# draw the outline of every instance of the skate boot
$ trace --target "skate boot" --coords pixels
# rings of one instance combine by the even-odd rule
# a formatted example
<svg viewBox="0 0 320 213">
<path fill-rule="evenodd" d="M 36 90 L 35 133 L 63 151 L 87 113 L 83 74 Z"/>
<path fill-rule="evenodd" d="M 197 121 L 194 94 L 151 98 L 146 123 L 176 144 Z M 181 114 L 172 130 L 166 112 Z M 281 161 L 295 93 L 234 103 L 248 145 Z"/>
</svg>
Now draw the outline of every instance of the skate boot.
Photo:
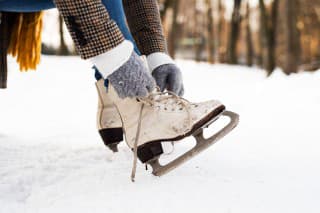
<svg viewBox="0 0 320 213">
<path fill-rule="evenodd" d="M 118 144 L 123 141 L 123 135 L 122 122 L 119 114 L 115 105 L 111 101 L 103 80 L 96 81 L 96 86 L 98 94 L 98 102 L 97 123 L 97 127 L 100 135 L 104 143 L 108 148 L 114 152 L 118 152 Z M 162 145 L 159 143 L 151 146 L 146 146 L 140 149 L 139 150 L 141 158 L 140 158 L 142 162 L 145 162 L 152 158 L 156 155 L 159 155 L 163 153 Z"/>
<path fill-rule="evenodd" d="M 157 91 L 150 93 L 148 97 L 144 98 L 129 98 L 121 99 L 111 84 L 108 85 L 108 95 L 110 102 L 116 106 L 121 118 L 127 144 L 134 152 L 134 163 L 131 177 L 134 182 L 137 159 L 138 158 L 144 163 L 151 165 L 153 169 L 153 174 L 159 176 L 165 174 L 183 163 L 207 148 L 234 128 L 238 122 L 238 115 L 231 112 L 225 111 L 225 106 L 217 101 L 210 101 L 199 103 L 192 103 L 169 92 L 161 92 Z M 197 145 L 192 149 L 176 159 L 164 166 L 160 165 L 158 159 L 162 153 L 161 146 L 161 142 L 166 142 L 177 141 L 192 135 L 197 139 Z M 230 123 L 216 134 L 207 139 L 203 137 L 202 128 L 206 127 L 216 120 L 223 114 L 231 118 Z"/>
<path fill-rule="evenodd" d="M 113 103 L 111 102 L 108 94 L 104 85 L 104 80 L 100 80 L 96 82 L 96 86 L 98 91 L 98 102 L 97 123 L 97 127 L 100 135 L 104 143 L 108 148 L 114 152 L 118 152 L 118 145 L 123 139 L 123 135 L 122 124 L 121 119 L 117 110 Z"/>
</svg>

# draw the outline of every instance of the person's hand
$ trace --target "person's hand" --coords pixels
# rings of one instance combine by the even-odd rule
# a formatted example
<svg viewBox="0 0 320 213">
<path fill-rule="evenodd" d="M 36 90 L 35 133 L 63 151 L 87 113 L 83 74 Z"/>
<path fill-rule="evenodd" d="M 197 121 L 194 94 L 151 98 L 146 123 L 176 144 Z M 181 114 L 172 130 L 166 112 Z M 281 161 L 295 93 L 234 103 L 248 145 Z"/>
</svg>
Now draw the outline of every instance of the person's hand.
<svg viewBox="0 0 320 213">
<path fill-rule="evenodd" d="M 129 59 L 129 60 L 118 69 L 108 76 L 108 79 L 112 86 L 114 87 L 120 98 L 124 98 L 143 97 L 147 96 L 155 87 L 155 82 L 149 71 L 140 58 L 134 51 Z"/>
<path fill-rule="evenodd" d="M 153 70 L 152 74 L 157 84 L 162 92 L 166 89 L 178 95 L 179 96 L 183 96 L 184 92 L 184 88 L 183 84 L 182 75 L 180 69 L 174 64 L 165 64 L 158 67 Z"/>
</svg>

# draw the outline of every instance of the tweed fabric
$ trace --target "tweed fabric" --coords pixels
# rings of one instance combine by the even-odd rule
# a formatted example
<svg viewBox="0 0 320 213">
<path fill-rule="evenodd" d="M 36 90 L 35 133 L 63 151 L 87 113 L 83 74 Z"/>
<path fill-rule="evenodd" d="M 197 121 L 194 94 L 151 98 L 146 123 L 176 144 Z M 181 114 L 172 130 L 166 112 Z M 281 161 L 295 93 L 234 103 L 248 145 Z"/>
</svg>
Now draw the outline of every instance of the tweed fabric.
<svg viewBox="0 0 320 213">
<path fill-rule="evenodd" d="M 159 52 L 167 52 L 166 47 L 166 43 L 162 28 L 158 5 L 157 0 L 123 0 L 124 8 L 126 14 L 129 27 L 132 34 L 136 42 L 139 49 L 143 55 L 148 55 L 152 53 Z"/>
<path fill-rule="evenodd" d="M 100 0 L 54 0 L 55 4 L 63 18 L 74 41 L 78 52 L 84 60 L 98 55 L 104 53 L 120 44 L 120 43 L 124 41 L 124 37 L 114 21 L 111 20 L 109 15 L 105 7 Z"/>
</svg>

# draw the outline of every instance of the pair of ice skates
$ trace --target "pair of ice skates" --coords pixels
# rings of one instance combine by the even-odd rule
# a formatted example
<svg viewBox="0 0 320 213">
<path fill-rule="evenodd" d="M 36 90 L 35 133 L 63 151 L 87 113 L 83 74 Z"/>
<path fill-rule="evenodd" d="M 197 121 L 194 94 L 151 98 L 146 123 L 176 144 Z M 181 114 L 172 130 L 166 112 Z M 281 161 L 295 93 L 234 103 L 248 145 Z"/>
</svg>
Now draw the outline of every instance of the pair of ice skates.
<svg viewBox="0 0 320 213">
<path fill-rule="evenodd" d="M 164 93 L 155 91 L 145 98 L 130 98 L 120 99 L 110 83 L 106 91 L 103 80 L 99 80 L 96 84 L 99 96 L 99 100 L 97 120 L 99 132 L 105 144 L 114 152 L 118 151 L 117 145 L 123 140 L 123 133 L 129 147 L 133 150 L 135 155 L 132 176 L 132 180 L 134 179 L 135 169 L 137 158 L 143 163 L 149 164 L 153 169 L 153 174 L 157 176 L 161 176 L 172 170 L 204 150 L 227 134 L 238 124 L 239 116 L 232 112 L 225 110 L 225 106 L 216 100 L 199 103 L 192 103 L 169 92 Z M 191 135 L 195 136 L 196 142 L 196 146 L 184 154 L 164 166 L 160 165 L 159 160 L 160 155 L 163 154 L 161 143 L 168 142 L 177 141 Z M 222 115 L 230 117 L 230 122 L 221 130 L 206 140 L 203 136 L 203 128 L 208 126 Z"/>
</svg>

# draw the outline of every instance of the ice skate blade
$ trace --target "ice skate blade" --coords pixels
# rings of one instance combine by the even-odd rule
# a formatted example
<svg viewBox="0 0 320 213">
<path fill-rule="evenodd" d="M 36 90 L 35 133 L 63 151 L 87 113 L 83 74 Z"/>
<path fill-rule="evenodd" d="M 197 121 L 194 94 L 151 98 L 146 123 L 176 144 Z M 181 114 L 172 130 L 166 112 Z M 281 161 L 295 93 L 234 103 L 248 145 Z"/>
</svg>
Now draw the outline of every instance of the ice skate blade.
<svg viewBox="0 0 320 213">
<path fill-rule="evenodd" d="M 148 163 L 153 169 L 153 175 L 157 176 L 161 176 L 166 174 L 181 165 L 200 153 L 206 149 L 210 146 L 214 144 L 226 135 L 232 130 L 236 127 L 239 121 L 239 115 L 233 112 L 229 111 L 224 111 L 221 116 L 226 116 L 230 118 L 230 122 L 223 128 L 218 132 L 207 139 L 204 138 L 203 133 L 203 128 L 201 128 L 193 133 L 194 138 L 195 136 L 196 142 L 196 146 L 191 149 L 187 152 L 165 165 L 160 164 L 158 159 L 155 159 L 148 162 Z M 209 124 L 205 124 L 203 127 L 207 126 Z"/>
</svg>

